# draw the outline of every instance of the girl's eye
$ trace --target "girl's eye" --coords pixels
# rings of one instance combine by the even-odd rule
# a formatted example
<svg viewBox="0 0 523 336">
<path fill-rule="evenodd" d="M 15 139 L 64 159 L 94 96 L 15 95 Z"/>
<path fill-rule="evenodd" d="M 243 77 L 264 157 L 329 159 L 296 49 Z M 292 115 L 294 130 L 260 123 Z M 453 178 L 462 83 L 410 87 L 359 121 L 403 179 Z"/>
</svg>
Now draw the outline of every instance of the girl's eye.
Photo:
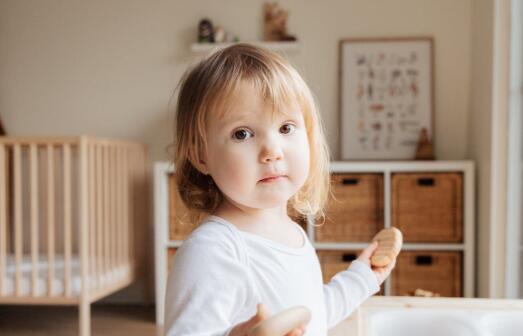
<svg viewBox="0 0 523 336">
<path fill-rule="evenodd" d="M 280 131 L 284 134 L 291 134 L 295 129 L 295 125 L 288 123 L 281 126 Z"/>
<path fill-rule="evenodd" d="M 241 130 L 234 131 L 232 137 L 236 140 L 244 140 L 252 136 L 252 133 L 247 130 L 243 129 L 239 129 Z"/>
</svg>

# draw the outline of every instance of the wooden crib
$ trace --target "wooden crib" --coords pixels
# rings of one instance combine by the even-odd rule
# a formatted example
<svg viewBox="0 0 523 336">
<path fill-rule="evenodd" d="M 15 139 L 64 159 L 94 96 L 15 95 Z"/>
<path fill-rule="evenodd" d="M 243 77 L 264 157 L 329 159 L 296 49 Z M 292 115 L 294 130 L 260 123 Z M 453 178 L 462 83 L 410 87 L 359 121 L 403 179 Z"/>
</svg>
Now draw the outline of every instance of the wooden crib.
<svg viewBox="0 0 523 336">
<path fill-rule="evenodd" d="M 80 136 L 69 138 L 0 137 L 0 304 L 79 305 L 79 334 L 83 336 L 90 335 L 90 304 L 128 285 L 134 280 L 136 272 L 136 255 L 133 245 L 135 222 L 146 220 L 139 208 L 145 207 L 146 154 L 144 145 L 132 142 Z"/>
</svg>

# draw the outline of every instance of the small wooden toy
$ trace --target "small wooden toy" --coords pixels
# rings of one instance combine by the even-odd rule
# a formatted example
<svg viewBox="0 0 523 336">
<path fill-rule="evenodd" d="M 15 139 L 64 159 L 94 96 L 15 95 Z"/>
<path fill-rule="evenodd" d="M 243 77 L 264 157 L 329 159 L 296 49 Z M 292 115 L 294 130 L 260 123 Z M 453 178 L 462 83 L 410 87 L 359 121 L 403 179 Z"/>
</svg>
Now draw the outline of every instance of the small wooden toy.
<svg viewBox="0 0 523 336">
<path fill-rule="evenodd" d="M 287 33 L 287 20 L 289 15 L 288 11 L 282 10 L 276 2 L 272 3 L 264 3 L 264 41 L 295 41 L 296 37 Z"/>
<path fill-rule="evenodd" d="M 371 258 L 371 266 L 382 267 L 386 266 L 396 258 L 399 253 L 401 249 L 403 240 L 401 231 L 394 227 L 390 227 L 382 230 L 374 237 L 372 241 L 378 241 L 378 247 Z"/>
<path fill-rule="evenodd" d="M 311 320 L 311 314 L 309 309 L 304 306 L 296 306 L 284 310 L 277 314 L 273 315 L 257 324 L 249 335 L 256 336 L 283 336 L 292 330 L 306 325 Z"/>
<path fill-rule="evenodd" d="M 433 146 L 430 140 L 429 139 L 428 132 L 426 128 L 422 128 L 420 132 L 420 134 L 417 146 L 415 157 L 416 160 L 433 160 L 435 159 L 433 150 Z"/>
</svg>

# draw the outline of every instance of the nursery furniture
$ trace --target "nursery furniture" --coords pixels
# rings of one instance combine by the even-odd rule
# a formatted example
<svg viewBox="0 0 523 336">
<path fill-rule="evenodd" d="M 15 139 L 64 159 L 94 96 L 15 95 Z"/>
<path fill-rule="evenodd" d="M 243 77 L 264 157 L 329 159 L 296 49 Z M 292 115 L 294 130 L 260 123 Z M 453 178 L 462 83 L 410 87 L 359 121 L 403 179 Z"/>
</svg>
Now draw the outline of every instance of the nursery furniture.
<svg viewBox="0 0 523 336">
<path fill-rule="evenodd" d="M 336 273 L 346 268 L 362 249 L 367 246 L 373 236 L 383 228 L 396 227 L 403 232 L 403 246 L 395 268 L 385 283 L 384 295 L 414 295 L 417 289 L 427 290 L 446 297 L 474 297 L 474 163 L 469 161 L 392 161 L 388 162 L 331 162 L 332 188 L 335 199 L 331 199 L 327 207 L 325 224 L 316 228 L 310 221 L 308 227 L 309 237 L 316 247 L 326 282 Z"/>
<path fill-rule="evenodd" d="M 134 230 L 138 223 L 145 223 L 144 213 L 138 205 L 144 203 L 146 179 L 146 150 L 143 144 L 133 142 L 89 137 L 85 136 L 52 138 L 18 137 L 0 137 L 0 304 L 75 305 L 79 306 L 79 335 L 90 336 L 90 304 L 127 286 L 136 278 L 136 254 L 133 247 Z"/>
</svg>

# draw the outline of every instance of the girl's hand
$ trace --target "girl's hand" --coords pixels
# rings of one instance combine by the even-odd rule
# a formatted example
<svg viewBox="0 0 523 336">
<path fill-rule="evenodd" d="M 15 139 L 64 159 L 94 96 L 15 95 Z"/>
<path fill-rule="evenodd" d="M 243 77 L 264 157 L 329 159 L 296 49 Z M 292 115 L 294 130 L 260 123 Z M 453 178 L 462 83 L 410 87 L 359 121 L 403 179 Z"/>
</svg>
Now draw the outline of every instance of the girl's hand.
<svg viewBox="0 0 523 336">
<path fill-rule="evenodd" d="M 262 304 L 257 304 L 257 313 L 252 317 L 248 320 L 237 325 L 230 331 L 229 336 L 249 336 L 252 330 L 258 323 L 267 318 L 271 315 L 268 311 Z M 304 334 L 305 328 L 303 325 L 302 327 L 295 329 L 288 333 L 284 335 L 273 335 L 276 336 L 301 336 Z"/>
<path fill-rule="evenodd" d="M 373 271 L 376 276 L 379 285 L 381 285 L 390 274 L 392 270 L 396 264 L 396 258 L 390 263 L 386 266 L 382 267 L 378 267 L 372 266 L 370 260 L 378 246 L 378 242 L 373 242 L 366 248 L 365 248 L 357 259 L 358 260 L 368 265 Z"/>
</svg>

